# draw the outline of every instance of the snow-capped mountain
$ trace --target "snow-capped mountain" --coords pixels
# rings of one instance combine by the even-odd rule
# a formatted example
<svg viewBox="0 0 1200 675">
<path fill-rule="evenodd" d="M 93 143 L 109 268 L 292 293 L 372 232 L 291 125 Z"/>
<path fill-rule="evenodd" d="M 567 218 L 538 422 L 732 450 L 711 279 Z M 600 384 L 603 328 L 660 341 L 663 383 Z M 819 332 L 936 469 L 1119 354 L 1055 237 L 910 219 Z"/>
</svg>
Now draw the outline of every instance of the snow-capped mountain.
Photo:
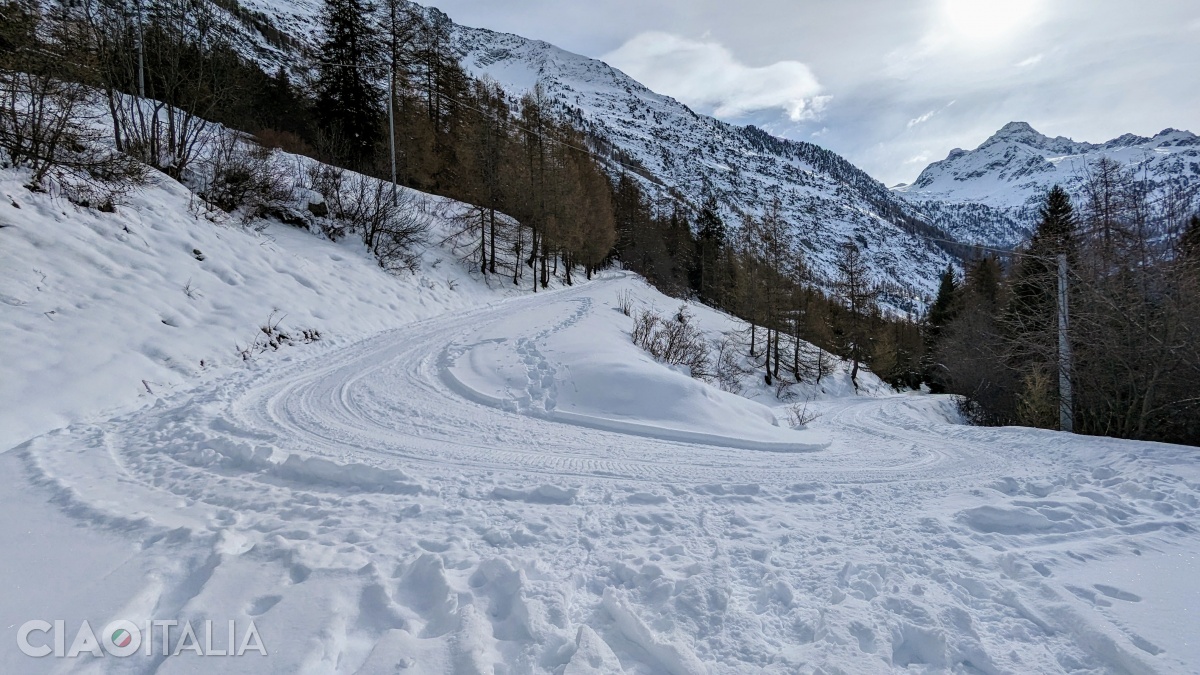
<svg viewBox="0 0 1200 675">
<path fill-rule="evenodd" d="M 739 127 L 697 114 L 675 99 L 655 93 L 618 70 L 602 62 L 562 50 L 550 44 L 488 30 L 458 26 L 455 34 L 466 69 L 477 77 L 491 77 L 515 95 L 539 86 L 584 125 L 606 137 L 629 158 L 623 162 L 664 190 L 674 189 L 698 205 L 707 190 L 717 194 L 736 226 L 738 213 L 759 213 L 778 196 L 786 218 L 793 223 L 810 262 L 818 273 L 828 276 L 838 244 L 850 238 L 867 250 L 881 278 L 926 290 L 933 275 L 945 266 L 950 258 L 927 239 L 945 236 L 928 227 L 913 208 L 895 197 L 883 185 L 841 157 L 816 145 L 777 138 L 755 127 Z"/>
<path fill-rule="evenodd" d="M 672 98 L 658 94 L 601 61 L 574 54 L 544 42 L 482 29 L 453 25 L 453 37 L 464 66 L 472 76 L 493 78 L 515 98 L 539 85 L 561 113 L 610 140 L 621 160 L 609 163 L 612 170 L 636 173 L 654 197 L 672 191 L 697 206 L 710 191 L 722 201 L 730 226 L 737 227 L 744 213 L 759 213 L 778 196 L 785 217 L 794 224 L 809 263 L 819 277 L 830 278 L 838 245 L 852 239 L 864 249 L 880 280 L 894 283 L 899 290 L 889 304 L 904 306 L 904 297 L 925 295 L 933 291 L 938 273 L 952 258 L 936 241 L 946 234 L 928 226 L 918 210 L 840 156 L 811 144 L 780 139 L 754 127 L 738 127 L 698 114 Z M 317 40 L 319 3 L 312 0 L 244 0 L 242 5 L 252 22 L 234 13 L 231 30 L 239 33 L 240 51 L 270 68 L 295 66 L 285 53 L 310 51 Z M 294 47 L 277 38 L 269 40 L 257 23 L 264 21 L 296 41 Z M 449 21 L 438 9 L 424 9 L 430 19 Z"/>
<path fill-rule="evenodd" d="M 930 220 L 965 242 L 1012 245 L 1024 238 L 1036 215 L 1038 204 L 1052 185 L 1059 184 L 1078 197 L 1092 164 L 1104 156 L 1131 170 L 1157 190 L 1169 185 L 1200 186 L 1200 138 L 1191 132 L 1168 129 L 1150 138 L 1127 134 L 1102 144 L 1079 142 L 1063 137 L 1049 138 L 1023 122 L 1011 122 L 973 151 L 954 149 L 946 159 L 927 166 L 914 184 L 893 188 L 896 193 L 921 206 Z"/>
</svg>

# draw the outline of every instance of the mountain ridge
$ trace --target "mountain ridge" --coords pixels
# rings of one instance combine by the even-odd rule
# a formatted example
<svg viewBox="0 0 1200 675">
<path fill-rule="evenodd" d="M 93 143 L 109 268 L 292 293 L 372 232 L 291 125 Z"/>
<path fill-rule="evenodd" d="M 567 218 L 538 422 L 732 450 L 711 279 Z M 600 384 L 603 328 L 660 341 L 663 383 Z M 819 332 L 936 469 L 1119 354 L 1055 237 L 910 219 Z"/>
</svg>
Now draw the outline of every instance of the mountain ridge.
<svg viewBox="0 0 1200 675">
<path fill-rule="evenodd" d="M 775 198 L 780 199 L 784 216 L 791 224 L 819 283 L 828 286 L 833 277 L 836 253 L 843 241 L 857 242 L 878 278 L 895 288 L 893 304 L 920 305 L 911 299 L 933 295 L 939 272 L 955 259 L 944 242 L 948 234 L 930 225 L 918 209 L 842 157 L 817 145 L 774 137 L 756 127 L 739 127 L 699 114 L 672 97 L 659 94 L 605 62 L 573 53 L 546 41 L 457 24 L 439 9 L 406 3 L 429 20 L 449 23 L 451 43 L 469 75 L 492 78 L 515 98 L 541 84 L 555 106 L 589 132 L 605 138 L 620 154 L 624 169 L 637 174 L 658 198 L 681 198 L 696 207 L 710 194 L 718 198 L 730 228 L 736 230 L 745 215 L 760 215 Z M 289 60 L 285 49 L 267 42 L 260 30 L 214 3 L 218 11 L 228 14 L 240 51 L 271 71 L 282 65 L 300 76 L 308 73 L 296 61 L 309 62 L 318 42 L 320 2 L 309 0 L 244 0 L 241 6 L 297 39 L 295 54 L 306 58 Z"/>
<path fill-rule="evenodd" d="M 1013 247 L 1027 237 L 1044 194 L 1056 183 L 1079 199 L 1093 163 L 1104 157 L 1135 173 L 1153 193 L 1174 189 L 1200 191 L 1200 138 L 1189 131 L 1168 128 L 1151 137 L 1126 134 L 1102 143 L 1081 142 L 1060 136 L 1052 138 L 1039 132 L 1026 122 L 1009 122 L 973 150 L 953 149 L 944 160 L 931 163 L 912 184 L 892 187 L 892 191 L 920 208 L 931 221 L 960 240 Z M 974 215 L 969 219 L 963 219 L 968 212 Z"/>
<path fill-rule="evenodd" d="M 930 292 L 937 275 L 953 258 L 935 242 L 948 236 L 927 223 L 916 208 L 893 195 L 887 187 L 839 155 L 812 143 L 776 137 L 754 126 L 739 127 L 697 113 L 670 96 L 658 94 L 605 62 L 573 53 L 544 41 L 455 24 L 454 37 L 464 66 L 472 76 L 492 78 L 512 95 L 519 95 L 540 84 L 547 95 L 631 157 L 636 165 L 699 205 L 706 194 L 715 194 L 726 206 L 726 216 L 735 227 L 743 215 L 760 213 L 775 198 L 780 199 L 784 215 L 794 226 L 805 253 L 820 277 L 831 278 L 835 251 L 844 240 L 857 241 L 882 277 L 921 292 Z"/>
</svg>

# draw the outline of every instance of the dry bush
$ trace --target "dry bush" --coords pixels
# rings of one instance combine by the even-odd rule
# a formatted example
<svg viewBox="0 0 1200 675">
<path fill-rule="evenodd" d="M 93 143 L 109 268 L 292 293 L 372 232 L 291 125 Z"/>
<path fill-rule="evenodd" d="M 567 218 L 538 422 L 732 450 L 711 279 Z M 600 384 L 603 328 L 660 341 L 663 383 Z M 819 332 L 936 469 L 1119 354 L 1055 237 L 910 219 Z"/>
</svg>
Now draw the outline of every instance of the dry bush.
<svg viewBox="0 0 1200 675">
<path fill-rule="evenodd" d="M 307 171 L 305 187 L 324 197 L 328 213 L 319 219 L 320 229 L 331 239 L 336 240 L 347 234 L 358 233 L 367 247 L 376 257 L 381 267 L 389 272 L 412 271 L 419 263 L 419 250 L 429 229 L 431 218 L 425 203 L 412 191 L 393 188 L 390 184 L 328 165 L 313 163 Z"/>
<path fill-rule="evenodd" d="M 318 224 L 321 232 L 332 241 L 338 241 L 346 232 L 347 227 L 342 217 L 343 210 L 341 196 L 348 172 L 343 169 L 330 165 L 318 163 L 311 163 L 305 173 L 304 188 L 321 195 L 324 200 L 326 211 L 313 214 L 319 217 Z"/>
<path fill-rule="evenodd" d="M 790 405 L 788 410 L 790 423 L 793 428 L 803 428 L 820 417 L 820 415 L 809 408 L 813 399 L 809 398 L 802 401 L 798 401 Z"/>
<path fill-rule="evenodd" d="M 744 362 L 742 355 L 745 347 L 736 336 L 726 334 L 718 345 L 718 352 L 716 360 L 716 381 L 722 389 L 731 393 L 740 394 L 744 389 L 744 379 L 753 372 Z"/>
<path fill-rule="evenodd" d="M 228 213 L 242 210 L 248 218 L 262 217 L 288 207 L 293 200 L 293 182 L 290 168 L 282 163 L 274 151 L 268 148 L 246 143 L 233 134 L 225 134 L 215 145 L 207 161 L 210 177 L 202 195 L 207 201 Z"/>
<path fill-rule="evenodd" d="M 347 223 L 348 228 L 361 234 L 364 244 L 372 251 L 382 268 L 390 272 L 413 271 L 419 262 L 419 247 L 424 243 L 429 227 L 429 219 L 419 199 L 411 191 L 394 189 L 384 182 L 357 175 L 349 181 L 347 192 L 342 196 L 340 218 Z"/>
<path fill-rule="evenodd" d="M 627 317 L 632 316 L 634 299 L 634 298 L 630 290 L 625 290 L 618 294 L 617 299 L 617 307 L 620 312 Z"/>
<path fill-rule="evenodd" d="M 99 100 L 96 91 L 82 83 L 87 68 L 68 59 L 52 57 L 52 53 L 78 42 L 70 24 L 53 24 L 45 20 L 39 8 L 21 12 L 11 5 L 5 9 L 15 12 L 0 29 L 0 38 L 10 43 L 11 51 L 0 53 L 0 152 L 0 159 L 10 165 L 29 169 L 32 175 L 27 187 L 34 191 L 55 190 L 78 205 L 109 210 L 131 189 L 146 179 L 146 168 L 132 159 L 105 147 L 94 111 Z"/>
<path fill-rule="evenodd" d="M 653 313 L 647 310 L 640 313 L 634 317 L 634 326 L 631 336 L 634 344 L 649 352 L 650 346 L 653 342 L 652 338 L 658 325 L 661 321 L 660 317 Z"/>
<path fill-rule="evenodd" d="M 280 326 L 287 315 L 279 315 L 278 310 L 274 310 L 268 317 L 264 324 L 259 327 L 252 340 L 244 347 L 239 344 L 235 344 L 235 348 L 242 361 L 250 361 L 257 355 L 270 351 L 278 351 L 281 347 L 295 345 L 298 341 L 305 344 L 309 344 L 319 341 L 322 337 L 320 331 L 313 329 L 302 329 L 296 334 L 289 333 Z"/>
<path fill-rule="evenodd" d="M 684 304 L 670 319 L 664 319 L 646 310 L 636 317 L 632 336 L 634 343 L 651 354 L 654 358 L 670 365 L 687 367 L 694 378 L 701 379 L 708 379 L 712 377 L 708 345 L 705 341 L 701 332 L 692 321 L 693 317 Z"/>
</svg>

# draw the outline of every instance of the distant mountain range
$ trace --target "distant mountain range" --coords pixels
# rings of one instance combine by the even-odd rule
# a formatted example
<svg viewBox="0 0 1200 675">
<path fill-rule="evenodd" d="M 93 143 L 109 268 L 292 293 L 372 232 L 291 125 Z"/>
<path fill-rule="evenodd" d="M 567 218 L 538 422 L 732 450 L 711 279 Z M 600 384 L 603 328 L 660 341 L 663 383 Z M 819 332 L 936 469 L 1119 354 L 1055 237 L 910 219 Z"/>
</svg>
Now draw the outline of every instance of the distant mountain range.
<svg viewBox="0 0 1200 675">
<path fill-rule="evenodd" d="M 962 241 L 1011 246 L 1026 238 L 1045 193 L 1056 183 L 1078 198 L 1093 162 L 1104 156 L 1133 171 L 1139 179 L 1149 182 L 1152 192 L 1172 185 L 1200 187 L 1200 138 L 1191 132 L 1168 129 L 1150 138 L 1128 134 L 1102 144 L 1078 142 L 1063 137 L 1049 138 L 1022 121 L 1009 123 L 972 152 L 955 148 L 946 159 L 927 166 L 913 185 L 899 186 L 892 190 L 922 209 L 929 220 Z"/>
<path fill-rule="evenodd" d="M 1056 181 L 1074 187 L 1089 161 L 1102 154 L 1147 170 L 1159 180 L 1200 181 L 1198 137 L 1171 129 L 1151 139 L 1128 135 L 1099 146 L 1043 136 L 1024 123 L 1011 123 L 974 151 L 954 150 L 946 160 L 928 166 L 914 185 L 889 189 L 840 156 L 810 143 L 781 139 L 754 127 L 739 127 L 696 113 L 673 98 L 655 93 L 610 65 L 533 39 L 454 24 L 452 37 L 465 67 L 473 76 L 493 78 L 515 98 L 539 85 L 552 102 L 579 125 L 610 140 L 615 150 L 611 170 L 635 173 L 652 194 L 675 194 L 696 206 L 708 192 L 718 196 L 732 225 L 737 226 L 743 214 L 758 214 L 777 196 L 817 276 L 830 279 L 838 245 L 850 239 L 863 248 L 878 277 L 893 287 L 892 304 L 904 305 L 904 297 L 928 296 L 934 290 L 938 273 L 963 249 L 946 245 L 942 240 L 1012 246 L 1026 237 L 1036 215 L 1035 202 Z M 241 51 L 270 69 L 295 65 L 297 54 L 314 53 L 321 0 L 242 0 L 235 2 L 219 0 L 216 11 L 230 14 L 226 27 Z M 448 20 L 438 9 L 421 8 L 429 18 Z"/>
<path fill-rule="evenodd" d="M 832 262 L 840 242 L 854 240 L 866 251 L 879 277 L 922 294 L 929 291 L 937 274 L 952 259 L 934 240 L 947 235 L 928 226 L 913 207 L 887 190 L 885 186 L 836 154 L 812 144 L 777 138 L 755 127 L 738 127 L 696 113 L 672 98 L 658 94 L 605 63 L 559 49 L 551 44 L 493 31 L 459 26 L 455 31 L 464 66 L 475 76 L 493 78 L 514 95 L 538 85 L 584 126 L 608 138 L 622 153 L 624 164 L 646 178 L 648 185 L 675 190 L 697 205 L 707 191 L 717 195 L 735 226 L 743 213 L 758 214 L 776 197 L 780 199 L 785 217 L 794 224 L 811 266 L 828 279 L 832 274 Z"/>
</svg>

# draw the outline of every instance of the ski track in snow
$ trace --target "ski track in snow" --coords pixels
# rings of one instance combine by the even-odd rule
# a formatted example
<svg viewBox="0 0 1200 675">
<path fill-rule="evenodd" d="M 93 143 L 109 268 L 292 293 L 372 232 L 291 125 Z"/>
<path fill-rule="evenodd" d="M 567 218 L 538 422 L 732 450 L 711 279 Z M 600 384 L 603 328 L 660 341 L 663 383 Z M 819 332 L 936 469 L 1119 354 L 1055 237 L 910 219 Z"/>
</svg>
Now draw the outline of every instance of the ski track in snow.
<svg viewBox="0 0 1200 675">
<path fill-rule="evenodd" d="M 895 672 L 1031 673 L 1192 672 L 1200 665 L 1122 621 L 1121 605 L 1152 601 L 1110 582 L 1085 584 L 1087 561 L 1134 561 L 1145 552 L 1195 551 L 1200 482 L 1194 450 L 1013 429 L 955 426 L 947 399 L 920 395 L 835 399 L 814 404 L 822 415 L 811 427 L 834 440 L 821 451 L 786 453 L 689 443 L 570 424 L 554 418 L 559 385 L 571 369 L 542 351 L 546 338 L 575 329 L 590 313 L 612 310 L 623 279 L 608 279 L 426 320 L 308 360 L 240 374 L 99 425 L 80 425 L 33 440 L 15 451 L 29 480 L 72 518 L 138 539 L 145 587 L 110 614 L 124 618 L 255 618 L 271 657 L 219 661 L 221 672 L 606 673 Z M 483 326 L 528 315 L 526 333 L 507 337 L 526 370 L 528 386 L 504 401 L 471 394 L 446 371 Z M 75 664 L 115 672 L 187 672 L 215 665 L 186 658 Z"/>
</svg>

